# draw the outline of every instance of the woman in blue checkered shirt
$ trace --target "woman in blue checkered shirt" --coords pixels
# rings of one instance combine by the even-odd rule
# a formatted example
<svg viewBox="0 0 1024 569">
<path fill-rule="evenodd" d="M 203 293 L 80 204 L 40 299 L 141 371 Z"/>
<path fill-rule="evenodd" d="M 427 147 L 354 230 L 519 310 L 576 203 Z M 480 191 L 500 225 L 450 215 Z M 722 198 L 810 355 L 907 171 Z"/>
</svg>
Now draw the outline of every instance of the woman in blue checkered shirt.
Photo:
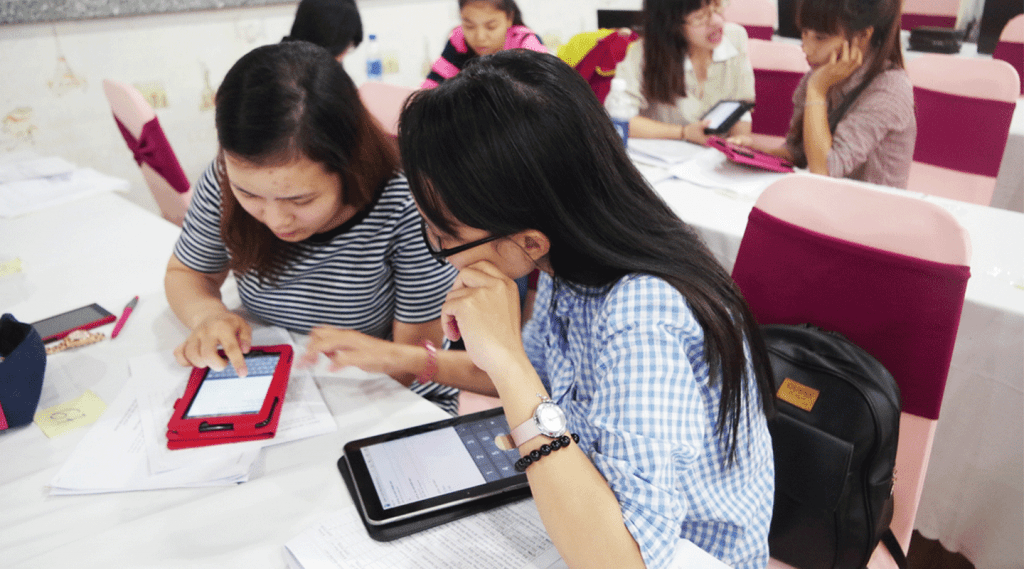
<svg viewBox="0 0 1024 569">
<path fill-rule="evenodd" d="M 519 450 L 538 510 L 552 541 L 570 567 L 664 567 L 721 566 L 762 569 L 768 561 L 767 539 L 774 493 L 774 464 L 765 415 L 772 410 L 770 372 L 754 319 L 731 278 L 687 225 L 654 193 L 630 161 L 606 114 L 583 79 L 554 56 L 516 50 L 483 57 L 440 87 L 414 95 L 401 116 L 400 149 L 411 188 L 423 217 L 427 247 L 461 271 L 441 312 L 447 338 L 464 340 L 466 351 L 432 355 L 414 347 L 372 342 L 356 343 L 329 330 L 314 331 L 306 359 L 326 352 L 339 366 L 352 363 L 391 372 L 427 372 L 439 382 L 499 395 Z M 536 268 L 542 271 L 532 319 L 522 328 L 515 279 Z M 531 433 L 531 421 L 540 407 L 541 422 L 558 428 L 548 398 L 564 412 L 567 432 Z"/>
</svg>

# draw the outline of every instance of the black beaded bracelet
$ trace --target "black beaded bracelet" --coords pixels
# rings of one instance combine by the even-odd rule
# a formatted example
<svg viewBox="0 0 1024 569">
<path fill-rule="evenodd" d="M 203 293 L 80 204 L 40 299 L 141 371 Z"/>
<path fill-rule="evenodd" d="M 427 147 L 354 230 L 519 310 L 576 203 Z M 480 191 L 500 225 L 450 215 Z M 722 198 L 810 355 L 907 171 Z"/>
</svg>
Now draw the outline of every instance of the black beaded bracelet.
<svg viewBox="0 0 1024 569">
<path fill-rule="evenodd" d="M 563 435 L 543 445 L 518 459 L 514 465 L 515 470 L 519 472 L 524 472 L 531 464 L 540 460 L 542 456 L 547 456 L 552 452 L 568 446 L 572 442 L 579 443 L 579 436 L 574 433 L 567 435 Z"/>
</svg>

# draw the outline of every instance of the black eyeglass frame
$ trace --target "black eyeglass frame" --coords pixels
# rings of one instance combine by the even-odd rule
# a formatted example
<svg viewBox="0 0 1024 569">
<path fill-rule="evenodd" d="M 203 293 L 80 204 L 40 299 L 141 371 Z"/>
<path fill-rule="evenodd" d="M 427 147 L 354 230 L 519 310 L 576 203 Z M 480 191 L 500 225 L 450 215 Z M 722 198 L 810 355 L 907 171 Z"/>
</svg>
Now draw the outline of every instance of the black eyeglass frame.
<svg viewBox="0 0 1024 569">
<path fill-rule="evenodd" d="M 435 249 L 429 239 L 425 220 L 421 220 L 421 229 L 422 237 L 428 252 L 436 261 L 443 265 L 447 263 L 447 257 L 451 256 L 490 242 L 506 237 L 508 235 L 493 235 L 458 246 L 446 249 Z"/>
</svg>

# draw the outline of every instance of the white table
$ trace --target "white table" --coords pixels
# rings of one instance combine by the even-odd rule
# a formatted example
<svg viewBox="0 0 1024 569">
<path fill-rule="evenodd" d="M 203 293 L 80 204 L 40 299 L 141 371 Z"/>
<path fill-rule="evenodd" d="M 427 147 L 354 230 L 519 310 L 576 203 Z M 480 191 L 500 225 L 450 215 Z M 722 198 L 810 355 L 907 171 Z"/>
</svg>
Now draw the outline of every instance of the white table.
<svg viewBox="0 0 1024 569">
<path fill-rule="evenodd" d="M 240 486 L 166 490 L 49 498 L 45 487 L 86 432 L 83 428 L 50 440 L 34 424 L 0 433 L 0 563 L 4 568 L 74 567 L 285 568 L 284 543 L 313 525 L 320 516 L 352 504 L 335 465 L 347 440 L 448 417 L 441 410 L 386 377 L 359 380 L 338 376 L 317 376 L 318 385 L 339 426 L 335 433 L 266 448 L 261 457 L 261 472 Z M 88 363 L 74 379 L 80 387 L 90 389 L 110 404 L 126 382 L 128 358 L 157 350 L 170 350 L 185 338 L 185 329 L 170 312 L 162 292 L 164 268 L 180 229 L 113 194 L 101 194 L 14 219 L 0 220 L 0 253 L 21 258 L 26 272 L 16 285 L 3 284 L 9 295 L 0 296 L 0 310 L 27 322 L 95 301 L 118 315 L 128 299 L 137 294 L 142 298 L 119 338 L 50 356 L 51 370 L 59 358 L 77 357 Z M 44 396 L 58 387 L 48 374 Z M 109 336 L 111 324 L 99 329 Z"/>
<path fill-rule="evenodd" d="M 948 209 L 970 231 L 973 249 L 970 278 L 957 339 L 916 526 L 925 537 L 940 540 L 947 549 L 963 553 L 979 569 L 1020 568 L 1024 554 L 1024 466 L 1022 462 L 1024 423 L 1024 287 L 1024 275 L 1024 214 L 913 193 L 917 198 L 933 201 Z M 753 201 L 672 178 L 655 184 L 655 188 L 677 214 L 697 229 L 721 263 L 731 271 Z"/>
</svg>

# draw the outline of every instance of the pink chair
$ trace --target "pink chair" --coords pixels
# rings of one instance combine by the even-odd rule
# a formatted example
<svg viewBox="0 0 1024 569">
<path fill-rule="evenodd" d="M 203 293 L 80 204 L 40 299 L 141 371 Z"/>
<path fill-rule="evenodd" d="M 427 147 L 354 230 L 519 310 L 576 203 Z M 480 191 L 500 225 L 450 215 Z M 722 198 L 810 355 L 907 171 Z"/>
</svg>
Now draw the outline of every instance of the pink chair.
<svg viewBox="0 0 1024 569">
<path fill-rule="evenodd" d="M 901 18 L 901 28 L 905 30 L 911 30 L 916 27 L 925 26 L 932 26 L 948 28 L 955 28 L 960 7 L 961 0 L 904 0 Z"/>
<path fill-rule="evenodd" d="M 191 198 L 190 184 L 166 138 L 153 109 L 137 89 L 128 84 L 104 78 L 103 89 L 118 127 L 136 162 L 164 218 L 180 226 Z"/>
<path fill-rule="evenodd" d="M 808 322 L 825 329 L 838 331 L 873 355 L 892 373 L 901 390 L 902 408 L 894 492 L 895 513 L 890 526 L 905 552 L 909 546 L 962 309 L 969 272 L 970 242 L 967 232 L 948 211 L 933 203 L 901 194 L 876 190 L 852 181 L 794 173 L 766 188 L 751 211 L 732 274 L 761 324 L 794 324 Z M 883 544 L 878 547 L 867 566 L 872 569 L 896 566 Z M 789 566 L 773 559 L 768 566 L 781 569 Z"/>
<path fill-rule="evenodd" d="M 367 81 L 358 88 L 359 95 L 364 105 L 370 113 L 379 123 L 384 130 L 392 136 L 398 137 L 398 120 L 405 101 L 411 95 L 414 90 L 410 88 L 379 82 Z"/>
<path fill-rule="evenodd" d="M 1008 21 L 1001 33 L 993 54 L 993 58 L 1005 61 L 1015 68 L 1020 78 L 1024 79 L 1024 14 L 1020 14 Z M 1021 80 L 1021 95 L 1024 95 L 1024 80 Z"/>
<path fill-rule="evenodd" d="M 725 8 L 724 16 L 725 20 L 742 25 L 746 30 L 749 38 L 753 39 L 770 40 L 778 23 L 778 15 L 775 3 L 770 0 L 731 0 Z"/>
<path fill-rule="evenodd" d="M 1015 70 L 1007 62 L 991 59 L 979 59 L 940 54 L 925 54 L 910 60 L 906 65 L 914 90 L 918 132 L 908 186 L 909 190 L 985 205 L 991 203 L 1017 99 L 1020 92 L 1020 80 Z"/>
<path fill-rule="evenodd" d="M 777 138 L 771 145 L 775 146 L 780 145 L 789 128 L 793 111 L 793 95 L 802 77 L 809 69 L 805 54 L 799 45 L 789 43 L 750 39 L 748 52 L 754 72 L 755 84 L 755 107 L 753 113 L 752 131 L 764 139 L 771 137 Z"/>
</svg>

